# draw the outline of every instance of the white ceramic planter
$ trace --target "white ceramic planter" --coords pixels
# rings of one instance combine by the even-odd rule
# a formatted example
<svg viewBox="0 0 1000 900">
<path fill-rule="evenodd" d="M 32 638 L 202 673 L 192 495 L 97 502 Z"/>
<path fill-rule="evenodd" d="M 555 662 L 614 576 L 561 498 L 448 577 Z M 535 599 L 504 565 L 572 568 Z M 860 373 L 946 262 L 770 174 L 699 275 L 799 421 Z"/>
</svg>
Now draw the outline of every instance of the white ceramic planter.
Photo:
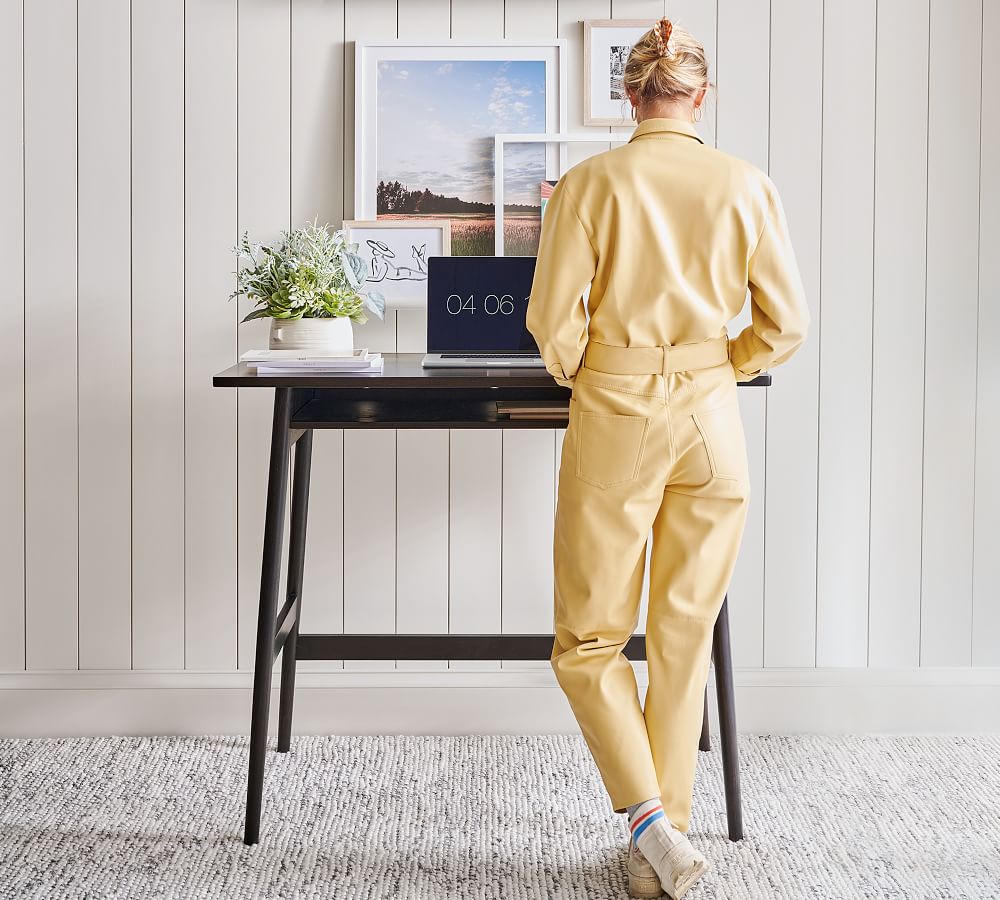
<svg viewBox="0 0 1000 900">
<path fill-rule="evenodd" d="M 348 317 L 318 318 L 303 318 L 295 320 L 271 319 L 269 343 L 270 349 L 281 349 L 329 352 L 350 351 L 354 348 L 352 322 Z"/>
</svg>

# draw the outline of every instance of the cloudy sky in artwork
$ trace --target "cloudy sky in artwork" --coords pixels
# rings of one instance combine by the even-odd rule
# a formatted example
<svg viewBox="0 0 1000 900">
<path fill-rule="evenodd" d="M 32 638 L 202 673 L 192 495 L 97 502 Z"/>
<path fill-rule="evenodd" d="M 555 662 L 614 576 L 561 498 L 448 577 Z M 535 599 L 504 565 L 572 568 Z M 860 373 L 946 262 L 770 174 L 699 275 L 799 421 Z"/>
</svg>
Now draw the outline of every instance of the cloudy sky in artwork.
<svg viewBox="0 0 1000 900">
<path fill-rule="evenodd" d="M 428 189 L 434 193 L 470 201 L 493 202 L 493 136 L 499 132 L 543 132 L 545 128 L 545 63 L 539 60 L 495 61 L 395 61 L 381 61 L 378 72 L 377 147 L 377 179 L 398 180 L 412 190 Z M 505 203 L 539 204 L 539 183 L 544 177 L 544 145 L 509 145 L 505 153 Z"/>
</svg>

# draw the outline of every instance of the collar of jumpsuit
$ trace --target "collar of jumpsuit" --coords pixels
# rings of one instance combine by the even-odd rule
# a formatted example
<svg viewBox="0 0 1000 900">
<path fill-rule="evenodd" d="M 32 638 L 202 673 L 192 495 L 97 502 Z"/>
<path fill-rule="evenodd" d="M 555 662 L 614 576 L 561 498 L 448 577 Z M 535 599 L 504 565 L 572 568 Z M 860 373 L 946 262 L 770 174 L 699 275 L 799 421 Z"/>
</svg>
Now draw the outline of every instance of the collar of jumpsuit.
<svg viewBox="0 0 1000 900">
<path fill-rule="evenodd" d="M 667 137 L 673 134 L 685 135 L 704 143 L 702 139 L 691 122 L 685 120 L 673 118 L 653 117 L 644 120 L 638 124 L 628 142 L 644 137 Z"/>
</svg>

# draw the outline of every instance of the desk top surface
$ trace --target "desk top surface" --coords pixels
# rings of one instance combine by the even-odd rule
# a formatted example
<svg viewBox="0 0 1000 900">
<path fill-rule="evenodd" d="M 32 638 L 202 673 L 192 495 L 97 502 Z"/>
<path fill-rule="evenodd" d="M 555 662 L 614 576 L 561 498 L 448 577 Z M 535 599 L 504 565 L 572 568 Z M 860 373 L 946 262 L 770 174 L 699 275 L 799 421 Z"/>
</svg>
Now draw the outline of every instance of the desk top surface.
<svg viewBox="0 0 1000 900">
<path fill-rule="evenodd" d="M 241 362 L 213 376 L 213 387 L 258 387 L 357 388 L 363 385 L 375 387 L 461 388 L 508 387 L 550 388 L 554 396 L 569 396 L 571 390 L 557 384 L 549 373 L 542 367 L 516 367 L 502 368 L 484 367 L 424 368 L 421 364 L 424 353 L 383 353 L 384 367 L 381 373 L 349 373 L 319 374 L 299 373 L 287 375 L 261 375 Z M 770 383 L 770 375 L 762 375 L 747 385 L 766 385 Z"/>
</svg>

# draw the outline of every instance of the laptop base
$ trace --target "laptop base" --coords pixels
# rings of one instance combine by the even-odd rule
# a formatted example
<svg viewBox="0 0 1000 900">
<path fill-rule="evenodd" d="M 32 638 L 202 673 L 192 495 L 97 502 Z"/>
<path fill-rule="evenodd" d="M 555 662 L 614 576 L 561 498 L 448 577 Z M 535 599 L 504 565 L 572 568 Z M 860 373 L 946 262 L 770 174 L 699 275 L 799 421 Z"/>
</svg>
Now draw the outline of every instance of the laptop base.
<svg viewBox="0 0 1000 900">
<path fill-rule="evenodd" d="M 426 353 L 422 360 L 422 367 L 467 367 L 484 368 L 531 367 L 545 368 L 544 362 L 539 355 L 527 354 L 506 354 L 502 353 L 492 354 Z"/>
</svg>

